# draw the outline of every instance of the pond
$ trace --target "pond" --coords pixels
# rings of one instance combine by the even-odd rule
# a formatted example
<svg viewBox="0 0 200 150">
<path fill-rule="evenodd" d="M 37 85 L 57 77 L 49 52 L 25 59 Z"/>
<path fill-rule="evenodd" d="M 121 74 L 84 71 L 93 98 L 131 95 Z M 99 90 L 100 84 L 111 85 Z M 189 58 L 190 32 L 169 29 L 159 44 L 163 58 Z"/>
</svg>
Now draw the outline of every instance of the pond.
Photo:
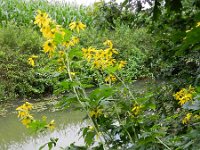
<svg viewBox="0 0 200 150">
<path fill-rule="evenodd" d="M 34 113 L 34 117 L 37 118 L 41 118 L 41 116 L 45 115 L 50 122 L 53 118 L 55 121 L 56 125 L 56 129 L 52 132 L 37 134 L 30 133 L 30 131 L 23 126 L 18 119 L 16 113 L 11 113 L 2 118 L 0 115 L 0 150 L 34 150 L 39 149 L 39 147 L 48 142 L 49 142 L 51 137 L 54 138 L 59 138 L 57 145 L 55 149 L 60 149 L 60 146 L 64 148 L 74 142 L 79 145 L 83 145 L 83 140 L 78 133 L 80 128 L 87 125 L 86 121 L 85 123 L 81 122 L 82 118 L 85 116 L 83 112 L 77 111 L 73 111 L 69 112 L 59 111 L 55 112 L 43 111 L 45 112 Z"/>
</svg>

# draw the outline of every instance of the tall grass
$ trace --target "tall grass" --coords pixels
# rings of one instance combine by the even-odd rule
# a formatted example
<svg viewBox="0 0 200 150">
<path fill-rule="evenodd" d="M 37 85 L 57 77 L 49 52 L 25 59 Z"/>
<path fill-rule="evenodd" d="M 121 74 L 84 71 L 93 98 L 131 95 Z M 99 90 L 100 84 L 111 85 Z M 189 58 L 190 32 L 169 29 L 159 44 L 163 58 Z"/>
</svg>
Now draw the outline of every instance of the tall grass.
<svg viewBox="0 0 200 150">
<path fill-rule="evenodd" d="M 33 24 L 34 16 L 36 11 L 39 9 L 49 13 L 51 17 L 55 19 L 58 24 L 63 24 L 61 25 L 66 26 L 73 20 L 80 20 L 84 22 L 84 23 L 88 25 L 91 23 L 92 19 L 91 17 L 87 15 L 87 8 L 83 6 L 80 6 L 72 5 L 68 3 L 60 3 L 58 2 L 54 3 L 50 3 L 46 0 L 0 0 L 0 20 L 1 26 L 7 25 L 6 24 L 11 21 L 15 22 L 19 25 L 29 25 Z"/>
</svg>

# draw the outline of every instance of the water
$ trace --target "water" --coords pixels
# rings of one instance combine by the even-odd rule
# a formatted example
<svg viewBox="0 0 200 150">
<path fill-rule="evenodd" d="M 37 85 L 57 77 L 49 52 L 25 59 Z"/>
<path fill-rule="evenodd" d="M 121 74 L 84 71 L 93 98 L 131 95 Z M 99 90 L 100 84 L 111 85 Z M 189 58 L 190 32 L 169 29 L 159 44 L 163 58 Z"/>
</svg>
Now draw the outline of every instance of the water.
<svg viewBox="0 0 200 150">
<path fill-rule="evenodd" d="M 0 150 L 34 150 L 39 149 L 39 147 L 48 142 L 49 142 L 51 137 L 54 138 L 59 138 L 57 145 L 55 149 L 60 149 L 60 147 L 65 147 L 74 142 L 79 145 L 83 145 L 83 140 L 78 133 L 80 128 L 87 125 L 87 123 L 82 123 L 81 121 L 84 116 L 84 113 L 78 111 L 66 112 L 51 112 L 45 111 L 47 112 L 43 112 L 35 114 L 34 113 L 34 117 L 39 118 L 43 115 L 47 116 L 47 120 L 52 121 L 50 120 L 54 119 L 56 124 L 56 128 L 53 132 L 49 132 L 44 134 L 31 134 L 29 130 L 24 127 L 20 122 L 17 117 L 17 114 L 13 113 L 10 114 L 5 117 L 0 117 Z M 46 149 L 48 149 L 47 146 Z"/>
</svg>

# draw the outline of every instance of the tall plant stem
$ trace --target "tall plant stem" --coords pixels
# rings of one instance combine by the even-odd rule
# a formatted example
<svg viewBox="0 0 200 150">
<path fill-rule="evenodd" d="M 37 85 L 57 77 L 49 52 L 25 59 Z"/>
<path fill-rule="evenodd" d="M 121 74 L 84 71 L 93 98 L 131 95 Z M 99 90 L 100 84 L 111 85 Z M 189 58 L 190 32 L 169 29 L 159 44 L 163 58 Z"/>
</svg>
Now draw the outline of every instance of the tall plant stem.
<svg viewBox="0 0 200 150">
<path fill-rule="evenodd" d="M 73 91 L 76 96 L 76 97 L 78 101 L 81 105 L 83 109 L 84 109 L 87 114 L 87 115 L 92 123 L 94 127 L 94 129 L 97 135 L 100 137 L 99 131 L 98 130 L 95 124 L 95 123 L 89 114 L 89 111 L 88 110 L 81 101 L 76 88 L 74 87 L 73 86 Z M 70 81 L 73 81 L 71 74 L 70 68 L 70 64 L 68 56 L 67 59 L 67 64 L 64 64 L 67 66 L 67 70 Z M 102 139 L 100 138 L 99 138 L 101 142 L 103 145 L 104 150 L 108 150 L 106 148 L 106 146 Z M 87 98 L 86 95 L 85 90 L 84 93 L 85 98 Z"/>
</svg>

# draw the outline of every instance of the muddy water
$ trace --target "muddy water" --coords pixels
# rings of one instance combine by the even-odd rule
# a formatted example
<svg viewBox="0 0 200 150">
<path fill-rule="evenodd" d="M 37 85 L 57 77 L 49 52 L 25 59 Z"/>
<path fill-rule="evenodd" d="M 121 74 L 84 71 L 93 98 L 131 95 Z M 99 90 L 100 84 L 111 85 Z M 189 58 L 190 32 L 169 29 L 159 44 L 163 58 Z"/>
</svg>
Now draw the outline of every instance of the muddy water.
<svg viewBox="0 0 200 150">
<path fill-rule="evenodd" d="M 78 145 L 82 145 L 83 144 L 83 140 L 78 133 L 80 128 L 87 125 L 87 123 L 81 122 L 82 118 L 84 117 L 84 113 L 82 112 L 76 111 L 68 112 L 64 111 L 60 112 L 54 112 L 44 111 L 46 112 L 35 113 L 34 116 L 35 118 L 39 118 L 44 115 L 47 116 L 47 120 L 52 121 L 50 120 L 54 119 L 56 123 L 56 129 L 52 132 L 37 134 L 37 135 L 32 133 L 23 126 L 18 119 L 16 113 L 11 113 L 2 118 L 0 115 L 0 150 L 35 150 L 39 149 L 40 146 L 48 142 L 49 142 L 50 138 L 59 138 L 57 145 L 55 149 L 60 149 L 60 147 L 65 147 L 74 142 L 78 144 Z"/>
</svg>

